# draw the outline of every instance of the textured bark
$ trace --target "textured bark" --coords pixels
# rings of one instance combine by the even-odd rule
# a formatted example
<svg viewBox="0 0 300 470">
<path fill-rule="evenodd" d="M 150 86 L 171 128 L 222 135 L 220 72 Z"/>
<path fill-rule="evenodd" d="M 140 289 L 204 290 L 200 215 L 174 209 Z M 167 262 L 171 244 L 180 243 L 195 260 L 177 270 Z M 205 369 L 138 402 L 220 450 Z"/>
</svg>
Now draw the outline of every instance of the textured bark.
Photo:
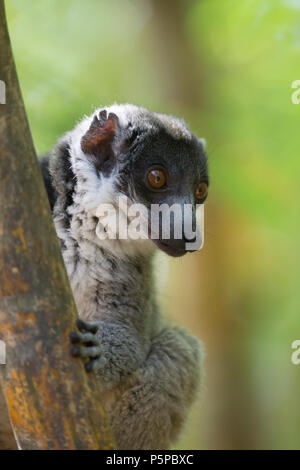
<svg viewBox="0 0 300 470">
<path fill-rule="evenodd" d="M 15 435 L 21 449 L 107 449 L 113 447 L 107 423 L 99 397 L 95 377 L 86 373 L 80 359 L 70 357 L 69 332 L 75 329 L 76 311 L 52 221 L 48 202 L 33 145 L 16 73 L 5 19 L 4 2 L 0 0 L 0 79 L 6 82 L 6 104 L 0 104 L 0 338 L 6 342 L 7 352 L 7 365 L 0 365 L 2 385 Z"/>
</svg>

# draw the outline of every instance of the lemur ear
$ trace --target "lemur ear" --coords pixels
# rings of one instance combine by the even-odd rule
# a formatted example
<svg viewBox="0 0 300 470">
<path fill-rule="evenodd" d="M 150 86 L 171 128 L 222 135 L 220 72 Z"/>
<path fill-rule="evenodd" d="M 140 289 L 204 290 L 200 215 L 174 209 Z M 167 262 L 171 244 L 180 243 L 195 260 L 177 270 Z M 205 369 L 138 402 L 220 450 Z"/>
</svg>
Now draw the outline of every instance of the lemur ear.
<svg viewBox="0 0 300 470">
<path fill-rule="evenodd" d="M 113 145 L 117 130 L 119 126 L 119 121 L 117 115 L 111 112 L 107 117 L 107 111 L 104 110 L 99 113 L 99 117 L 95 116 L 88 130 L 81 140 L 81 148 L 84 153 L 91 156 L 96 167 L 100 171 L 104 173 L 109 173 L 115 164 L 116 162 L 116 156 L 114 150 Z"/>
</svg>

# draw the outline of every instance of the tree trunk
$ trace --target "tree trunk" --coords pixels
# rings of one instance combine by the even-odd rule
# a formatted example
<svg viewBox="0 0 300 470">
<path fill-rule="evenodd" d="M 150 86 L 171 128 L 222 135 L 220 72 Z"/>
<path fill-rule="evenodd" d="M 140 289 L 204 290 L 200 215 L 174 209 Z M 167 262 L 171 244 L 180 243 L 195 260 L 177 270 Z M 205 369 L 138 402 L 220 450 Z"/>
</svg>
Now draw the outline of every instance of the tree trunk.
<svg viewBox="0 0 300 470">
<path fill-rule="evenodd" d="M 20 449 L 110 449 L 113 445 L 99 396 L 95 377 L 86 373 L 81 360 L 70 356 L 69 333 L 75 329 L 76 311 L 51 217 L 49 206 L 33 145 L 16 73 L 5 19 L 4 2 L 0 0 L 0 79 L 6 83 L 6 104 L 0 104 L 0 339 L 5 341 L 7 350 L 7 364 L 0 366 L 2 385 L 16 439 Z"/>
</svg>

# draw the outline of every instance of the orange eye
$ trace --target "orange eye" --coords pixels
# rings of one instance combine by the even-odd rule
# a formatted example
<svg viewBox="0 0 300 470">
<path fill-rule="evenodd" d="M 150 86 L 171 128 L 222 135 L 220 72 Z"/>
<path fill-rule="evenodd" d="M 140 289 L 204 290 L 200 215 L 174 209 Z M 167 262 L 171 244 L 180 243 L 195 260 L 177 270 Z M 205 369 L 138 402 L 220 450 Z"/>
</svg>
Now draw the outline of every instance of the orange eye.
<svg viewBox="0 0 300 470">
<path fill-rule="evenodd" d="M 206 197 L 208 189 L 207 183 L 201 182 L 197 188 L 195 194 L 196 199 L 200 200 Z"/>
<path fill-rule="evenodd" d="M 163 187 L 166 183 L 166 179 L 167 180 L 165 172 L 161 169 L 153 169 L 149 171 L 147 177 L 149 183 L 151 187 L 155 189 L 159 189 Z"/>
</svg>

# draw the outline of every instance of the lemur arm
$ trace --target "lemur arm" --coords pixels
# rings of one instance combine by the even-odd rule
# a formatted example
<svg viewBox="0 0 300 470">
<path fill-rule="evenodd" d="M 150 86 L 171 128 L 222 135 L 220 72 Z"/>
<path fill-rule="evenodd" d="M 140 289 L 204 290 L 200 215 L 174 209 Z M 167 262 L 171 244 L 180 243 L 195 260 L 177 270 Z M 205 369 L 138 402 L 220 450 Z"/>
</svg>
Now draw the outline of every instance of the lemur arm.
<svg viewBox="0 0 300 470">
<path fill-rule="evenodd" d="M 193 209 L 193 223 L 196 223 L 196 201 L 203 204 L 207 191 L 203 195 L 199 188 L 208 188 L 208 175 L 206 157 L 202 143 L 191 132 L 184 122 L 175 117 L 159 114 L 131 105 L 115 105 L 97 110 L 91 116 L 87 116 L 59 140 L 50 154 L 50 170 L 46 159 L 41 164 L 57 232 L 79 315 L 79 330 L 71 336 L 73 355 L 86 358 L 86 371 L 94 371 L 99 378 L 99 391 L 103 396 L 103 403 L 110 419 L 118 448 L 129 449 L 167 449 L 177 434 L 195 395 L 200 372 L 201 346 L 197 340 L 180 328 L 167 328 L 154 301 L 156 296 L 153 286 L 153 256 L 157 248 L 172 256 L 186 255 L 186 238 L 182 236 L 179 241 L 174 237 L 144 240 L 137 240 L 133 237 L 102 240 L 97 231 L 99 223 L 99 207 L 108 203 L 115 208 L 121 196 L 133 203 L 144 204 L 148 215 L 141 223 L 147 234 L 151 205 L 164 203 L 171 208 L 175 200 L 182 208 L 187 202 Z M 149 176 L 154 171 L 161 171 L 168 185 L 159 190 L 150 183 Z M 81 320 L 94 320 L 96 324 L 85 323 Z"/>
<path fill-rule="evenodd" d="M 182 329 L 176 327 L 163 329 L 152 341 L 147 354 L 143 353 L 145 359 L 141 360 L 141 349 L 136 351 L 136 345 L 132 342 L 133 336 L 129 341 L 117 331 L 115 338 L 110 333 L 110 339 L 103 349 L 105 358 L 104 367 L 100 364 L 96 372 L 101 383 L 111 383 L 112 377 L 121 383 L 123 376 L 122 392 L 115 403 L 111 423 L 114 434 L 120 449 L 167 449 L 174 440 L 186 416 L 187 410 L 194 399 L 199 382 L 202 353 L 201 343 Z M 101 324 L 100 329 L 95 335 L 102 338 L 100 345 L 105 337 L 105 328 L 101 331 Z M 89 328 L 89 323 L 81 322 L 81 327 Z M 87 351 L 85 346 L 85 357 Z"/>
<path fill-rule="evenodd" d="M 73 345 L 71 351 L 72 355 L 76 357 L 88 358 L 89 360 L 85 365 L 87 372 L 95 371 L 99 377 L 102 389 L 111 389 L 119 385 L 122 380 L 128 378 L 129 375 L 142 366 L 147 356 L 147 346 L 141 340 L 134 330 L 121 323 L 112 321 L 100 321 L 96 323 L 89 323 L 78 319 L 77 324 L 80 331 L 71 333 L 70 338 Z"/>
<path fill-rule="evenodd" d="M 130 386 L 117 403 L 112 423 L 112 428 L 116 436 L 117 441 L 121 449 L 130 449 L 134 441 L 134 449 L 167 449 L 177 436 L 195 395 L 199 380 L 200 373 L 199 368 L 201 352 L 201 345 L 197 340 L 178 328 L 172 328 L 162 331 L 152 342 L 150 353 L 143 367 L 136 371 L 132 376 Z M 127 429 L 129 433 L 122 433 L 122 429 Z"/>
</svg>

